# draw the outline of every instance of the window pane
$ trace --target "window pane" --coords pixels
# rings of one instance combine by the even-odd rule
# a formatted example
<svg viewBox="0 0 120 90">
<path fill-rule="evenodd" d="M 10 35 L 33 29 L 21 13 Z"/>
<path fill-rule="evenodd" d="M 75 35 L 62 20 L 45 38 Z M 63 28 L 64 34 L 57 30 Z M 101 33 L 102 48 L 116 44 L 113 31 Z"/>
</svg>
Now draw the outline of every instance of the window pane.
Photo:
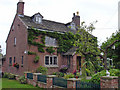
<svg viewBox="0 0 120 90">
<path fill-rule="evenodd" d="M 45 64 L 48 65 L 49 65 L 49 56 L 46 56 L 45 59 Z"/>
<path fill-rule="evenodd" d="M 12 64 L 12 57 L 10 57 L 9 60 L 9 64 Z"/>
<path fill-rule="evenodd" d="M 57 65 L 57 57 L 54 57 L 54 65 Z"/>
<path fill-rule="evenodd" d="M 14 58 L 14 64 L 15 62 L 15 56 Z"/>
<path fill-rule="evenodd" d="M 46 36 L 45 39 L 45 45 L 49 45 L 49 37 Z"/>
<path fill-rule="evenodd" d="M 50 57 L 50 64 L 53 64 L 52 57 Z"/>
<path fill-rule="evenodd" d="M 22 57 L 22 65 L 23 63 L 23 55 Z"/>
</svg>

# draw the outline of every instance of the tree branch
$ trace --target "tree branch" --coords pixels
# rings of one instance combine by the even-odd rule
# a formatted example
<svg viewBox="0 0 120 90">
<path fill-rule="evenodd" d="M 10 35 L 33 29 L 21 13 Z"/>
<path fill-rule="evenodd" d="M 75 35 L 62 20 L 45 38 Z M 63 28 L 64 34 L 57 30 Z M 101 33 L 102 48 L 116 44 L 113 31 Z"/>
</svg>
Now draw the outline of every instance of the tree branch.
<svg viewBox="0 0 120 90">
<path fill-rule="evenodd" d="M 111 44 L 106 47 L 106 49 L 107 51 L 109 47 L 110 49 L 116 42 L 120 42 L 120 40 L 117 40 L 115 41 Z"/>
</svg>

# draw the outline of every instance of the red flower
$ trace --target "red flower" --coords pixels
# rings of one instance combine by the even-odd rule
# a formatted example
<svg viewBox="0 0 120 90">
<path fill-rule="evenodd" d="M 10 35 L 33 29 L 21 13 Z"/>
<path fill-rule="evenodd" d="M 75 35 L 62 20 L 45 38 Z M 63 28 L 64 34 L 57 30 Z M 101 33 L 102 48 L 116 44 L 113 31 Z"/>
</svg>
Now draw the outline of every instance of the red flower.
<svg viewBox="0 0 120 90">
<path fill-rule="evenodd" d="M 15 65 L 15 63 L 13 63 L 13 68 Z"/>
</svg>

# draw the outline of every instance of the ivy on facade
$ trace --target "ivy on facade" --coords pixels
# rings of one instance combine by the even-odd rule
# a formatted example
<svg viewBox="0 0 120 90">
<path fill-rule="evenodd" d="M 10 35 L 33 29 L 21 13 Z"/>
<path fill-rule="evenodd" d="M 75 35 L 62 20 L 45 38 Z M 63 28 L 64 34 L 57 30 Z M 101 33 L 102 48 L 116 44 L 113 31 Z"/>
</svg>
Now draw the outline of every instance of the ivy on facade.
<svg viewBox="0 0 120 90">
<path fill-rule="evenodd" d="M 48 37 L 55 38 L 56 39 L 58 44 L 57 51 L 59 53 L 64 53 L 68 51 L 69 49 L 73 47 L 73 44 L 75 40 L 74 35 L 72 32 L 67 32 L 63 34 L 56 32 L 52 32 L 42 31 L 32 28 L 28 30 L 28 43 L 29 45 L 33 45 L 38 47 L 38 51 L 42 53 L 46 52 L 45 51 L 44 49 L 45 45 L 45 36 L 50 36 Z M 50 47 L 49 47 L 45 50 L 50 53 L 54 53 L 55 51 Z M 43 43 L 36 42 L 33 40 L 38 39 L 39 34 L 40 35 L 42 35 L 41 38 L 41 42 Z"/>
</svg>

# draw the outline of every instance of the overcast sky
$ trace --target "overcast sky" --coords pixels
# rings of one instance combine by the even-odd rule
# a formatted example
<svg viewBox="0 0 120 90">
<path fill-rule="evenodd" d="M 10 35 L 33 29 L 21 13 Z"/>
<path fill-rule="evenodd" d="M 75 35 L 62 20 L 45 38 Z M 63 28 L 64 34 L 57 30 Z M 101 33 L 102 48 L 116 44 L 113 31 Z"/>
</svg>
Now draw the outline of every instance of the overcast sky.
<svg viewBox="0 0 120 90">
<path fill-rule="evenodd" d="M 58 22 L 67 23 L 71 21 L 73 16 L 73 13 L 75 13 L 78 11 L 81 18 L 81 21 L 85 21 L 87 25 L 88 24 L 97 20 L 98 22 L 95 24 L 96 30 L 94 30 L 93 35 L 97 37 L 98 37 L 98 41 L 101 43 L 106 40 L 106 37 L 110 37 L 111 34 L 117 30 L 118 30 L 118 1 L 120 0 L 22 0 L 25 2 L 24 11 L 25 15 L 31 16 L 36 13 L 39 12 L 44 16 L 44 19 L 46 19 Z M 16 14 L 17 2 L 20 0 L 0 0 L 0 44 L 2 47 L 2 52 L 4 55 L 6 50 L 6 46 L 5 42 L 10 29 L 12 23 L 15 15 Z"/>
</svg>

